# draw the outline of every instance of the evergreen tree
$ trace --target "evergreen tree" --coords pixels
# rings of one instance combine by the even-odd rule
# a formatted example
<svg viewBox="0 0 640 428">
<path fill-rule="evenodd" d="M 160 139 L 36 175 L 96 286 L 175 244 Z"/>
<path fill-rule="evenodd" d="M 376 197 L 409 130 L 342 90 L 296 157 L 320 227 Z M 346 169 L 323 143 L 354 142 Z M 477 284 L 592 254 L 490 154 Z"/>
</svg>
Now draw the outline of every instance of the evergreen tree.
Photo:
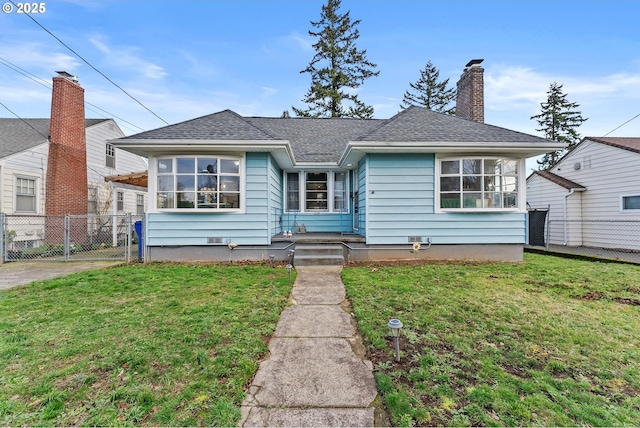
<svg viewBox="0 0 640 428">
<path fill-rule="evenodd" d="M 296 115 L 307 117 L 344 117 L 371 118 L 373 114 L 373 107 L 362 102 L 354 90 L 363 84 L 366 79 L 378 75 L 380 71 L 374 71 L 377 65 L 367 60 L 366 55 L 366 50 L 358 50 L 355 43 L 359 36 L 359 32 L 356 26 L 362 21 L 358 20 L 352 22 L 348 12 L 340 14 L 338 10 L 340 6 L 341 0 L 327 0 L 327 4 L 322 6 L 321 18 L 318 22 L 311 21 L 312 26 L 319 30 L 308 32 L 317 41 L 312 45 L 316 52 L 311 62 L 301 73 L 309 73 L 311 77 L 311 87 L 302 101 L 308 105 L 306 109 L 292 108 Z"/>
<path fill-rule="evenodd" d="M 420 79 L 414 83 L 410 83 L 411 90 L 407 90 L 404 95 L 402 103 L 400 106 L 403 109 L 413 106 L 419 106 L 435 111 L 453 115 L 455 114 L 455 106 L 456 94 L 455 88 L 447 88 L 450 79 L 439 82 L 439 72 L 435 66 L 429 60 L 424 69 L 420 71 Z"/>
<path fill-rule="evenodd" d="M 530 118 L 531 120 L 536 119 L 540 127 L 537 131 L 544 133 L 544 137 L 551 140 L 567 143 L 568 148 L 546 154 L 542 159 L 537 161 L 540 170 L 547 170 L 553 167 L 568 150 L 579 142 L 580 137 L 576 129 L 588 118 L 583 118 L 580 111 L 576 111 L 580 104 L 567 101 L 567 95 L 562 92 L 562 86 L 554 82 L 550 86 L 546 102 L 541 103 L 541 113 Z"/>
</svg>

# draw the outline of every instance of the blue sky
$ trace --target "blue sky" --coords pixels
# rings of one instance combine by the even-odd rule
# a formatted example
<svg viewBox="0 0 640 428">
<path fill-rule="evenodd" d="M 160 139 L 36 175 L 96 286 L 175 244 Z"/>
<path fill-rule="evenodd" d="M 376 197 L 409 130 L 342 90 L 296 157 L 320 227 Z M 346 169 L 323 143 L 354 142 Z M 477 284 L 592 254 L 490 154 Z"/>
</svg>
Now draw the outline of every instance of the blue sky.
<svg viewBox="0 0 640 428">
<path fill-rule="evenodd" d="M 538 112 L 551 82 L 562 83 L 570 101 L 579 103 L 583 116 L 588 118 L 579 131 L 582 136 L 602 136 L 640 113 L 640 33 L 637 21 L 640 14 L 639 0 L 566 1 L 418 0 L 343 0 L 341 12 L 351 11 L 351 19 L 361 19 L 358 47 L 367 50 L 368 59 L 378 65 L 379 77 L 370 79 L 358 90 L 362 101 L 375 107 L 375 118 L 388 118 L 397 113 L 405 90 L 419 78 L 419 73 L 429 59 L 454 86 L 468 60 L 483 57 L 485 72 L 485 122 L 538 136 L 536 123 L 528 118 Z M 33 18 L 170 124 L 230 108 L 241 115 L 278 116 L 292 106 L 304 107 L 301 100 L 310 85 L 310 75 L 299 73 L 313 57 L 310 20 L 319 20 L 323 0 L 230 0 L 188 1 L 51 0 L 44 2 L 46 10 Z M 51 91 L 6 66 L 5 60 L 48 82 L 61 69 L 78 76 L 87 101 L 112 114 L 87 110 L 87 117 L 119 116 L 140 128 L 119 122 L 125 134 L 161 127 L 164 123 L 130 99 L 23 14 L 0 12 L 0 101 L 21 117 L 49 117 Z M 640 116 L 608 136 L 640 136 Z M 1 105 L 0 117 L 13 117 Z"/>
</svg>

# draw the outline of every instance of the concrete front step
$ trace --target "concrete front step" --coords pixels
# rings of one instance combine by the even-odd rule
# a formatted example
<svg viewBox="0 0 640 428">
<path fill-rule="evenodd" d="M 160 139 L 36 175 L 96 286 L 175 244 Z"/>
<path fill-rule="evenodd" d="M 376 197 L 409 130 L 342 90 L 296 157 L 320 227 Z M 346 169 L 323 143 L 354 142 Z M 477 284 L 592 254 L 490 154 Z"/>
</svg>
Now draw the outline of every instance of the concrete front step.
<svg viewBox="0 0 640 428">
<path fill-rule="evenodd" d="M 301 245 L 296 245 L 295 252 L 295 258 L 294 263 L 299 266 L 341 265 L 344 264 L 343 250 L 342 245 L 303 244 Z"/>
</svg>

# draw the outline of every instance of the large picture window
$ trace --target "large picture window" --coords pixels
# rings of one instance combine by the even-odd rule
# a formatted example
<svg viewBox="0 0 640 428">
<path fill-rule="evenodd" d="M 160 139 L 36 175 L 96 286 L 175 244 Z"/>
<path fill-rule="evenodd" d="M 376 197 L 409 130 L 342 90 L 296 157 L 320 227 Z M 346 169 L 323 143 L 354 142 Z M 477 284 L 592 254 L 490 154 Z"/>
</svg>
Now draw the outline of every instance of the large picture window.
<svg viewBox="0 0 640 428">
<path fill-rule="evenodd" d="M 518 209 L 518 160 L 514 159 L 492 158 L 465 158 L 461 159 L 439 159 L 439 191 L 440 209 L 448 210 L 453 209 Z"/>
<path fill-rule="evenodd" d="M 306 172 L 289 172 L 285 174 L 286 179 L 285 188 L 286 192 L 285 199 L 285 211 L 318 212 L 348 212 L 348 172 L 308 171 Z"/>
<path fill-rule="evenodd" d="M 195 157 L 160 158 L 157 162 L 157 172 L 158 176 L 157 189 L 157 209 L 184 209 L 235 210 L 240 209 L 241 194 L 240 181 L 240 158 L 234 158 L 211 156 Z"/>
</svg>

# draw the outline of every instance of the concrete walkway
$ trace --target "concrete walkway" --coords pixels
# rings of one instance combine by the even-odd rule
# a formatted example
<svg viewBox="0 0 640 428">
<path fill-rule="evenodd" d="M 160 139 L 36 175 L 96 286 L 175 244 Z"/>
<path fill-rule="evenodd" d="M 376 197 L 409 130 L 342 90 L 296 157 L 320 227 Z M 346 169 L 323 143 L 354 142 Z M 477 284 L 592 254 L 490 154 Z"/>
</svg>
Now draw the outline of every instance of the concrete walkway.
<svg viewBox="0 0 640 428">
<path fill-rule="evenodd" d="M 340 277 L 341 267 L 337 266 L 297 267 L 297 276 L 291 296 L 294 304 L 283 311 L 274 335 L 269 344 L 270 355 L 260 366 L 243 404 L 240 426 L 270 426 L 289 427 L 312 426 L 334 427 L 374 426 L 374 402 L 377 392 L 370 362 L 364 360 L 355 353 L 363 354 L 363 347 L 356 333 L 351 315 L 346 312 L 345 289 Z"/>
<path fill-rule="evenodd" d="M 28 284 L 34 281 L 48 279 L 62 275 L 66 275 L 87 270 L 102 269 L 118 265 L 124 264 L 124 261 L 88 261 L 66 262 L 30 261 L 21 261 L 19 262 L 9 262 L 0 264 L 0 290 L 12 288 L 19 285 Z"/>
</svg>

